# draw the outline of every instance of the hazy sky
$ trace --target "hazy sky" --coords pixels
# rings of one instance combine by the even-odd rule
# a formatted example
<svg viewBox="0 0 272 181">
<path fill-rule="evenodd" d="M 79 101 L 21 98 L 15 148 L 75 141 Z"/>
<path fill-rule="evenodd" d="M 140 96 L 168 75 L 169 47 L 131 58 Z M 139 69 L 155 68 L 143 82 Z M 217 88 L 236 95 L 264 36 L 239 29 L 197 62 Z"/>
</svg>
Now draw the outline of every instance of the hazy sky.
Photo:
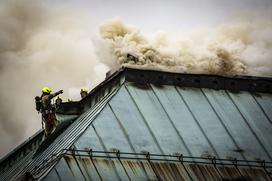
<svg viewBox="0 0 272 181">
<path fill-rule="evenodd" d="M 126 23 L 134 25 L 143 31 L 149 33 L 160 30 L 169 31 L 185 30 L 194 28 L 210 26 L 223 23 L 228 19 L 236 15 L 240 15 L 246 12 L 258 11 L 260 9 L 269 10 L 272 5 L 272 0 L 167 0 L 138 0 L 134 1 L 122 0 L 109 0 L 105 1 L 95 0 L 67 0 L 56 2 L 60 5 L 66 4 L 67 6 L 71 6 L 84 11 L 91 15 L 98 23 L 100 23 L 111 18 L 118 17 L 122 18 Z M 55 0 L 49 0 L 53 7 L 57 5 Z"/>
</svg>

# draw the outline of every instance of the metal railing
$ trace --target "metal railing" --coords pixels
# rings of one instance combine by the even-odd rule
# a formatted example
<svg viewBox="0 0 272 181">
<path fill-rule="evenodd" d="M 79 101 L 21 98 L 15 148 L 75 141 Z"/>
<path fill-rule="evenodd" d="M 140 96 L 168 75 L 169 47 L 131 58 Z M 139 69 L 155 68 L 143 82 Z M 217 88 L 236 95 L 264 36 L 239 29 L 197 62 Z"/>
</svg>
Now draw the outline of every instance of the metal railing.
<svg viewBox="0 0 272 181">
<path fill-rule="evenodd" d="M 160 161 L 180 162 L 184 163 L 205 164 L 221 165 L 230 166 L 228 165 L 234 166 L 257 167 L 268 168 L 272 168 L 272 162 L 268 162 L 264 160 L 244 160 L 233 158 L 235 159 L 224 159 L 213 157 L 200 157 L 186 156 L 182 154 L 176 154 L 172 155 L 168 154 L 153 154 L 149 152 L 142 153 L 138 153 L 122 152 L 120 150 L 112 151 L 98 151 L 90 149 L 89 150 L 71 149 L 63 149 L 67 152 L 63 155 L 80 156 L 88 156 L 94 158 L 98 158 L 121 159 L 135 160 Z"/>
<path fill-rule="evenodd" d="M 178 153 L 172 155 L 168 154 L 155 154 L 148 152 L 137 153 L 125 152 L 121 152 L 120 150 L 110 151 L 99 151 L 91 149 L 84 150 L 73 148 L 71 149 L 62 149 L 57 153 L 53 154 L 47 159 L 43 161 L 41 165 L 37 166 L 32 173 L 34 175 L 38 175 L 45 169 L 43 168 L 48 168 L 54 165 L 58 160 L 64 156 L 82 157 L 99 158 L 113 159 L 124 160 L 136 160 L 141 161 L 141 160 L 145 161 L 172 162 L 182 163 L 195 164 L 208 164 L 216 166 L 229 166 L 242 167 L 259 168 L 268 169 L 272 168 L 272 162 L 268 162 L 264 160 L 244 160 L 233 158 L 235 159 L 224 159 L 213 157 L 198 157 L 186 156 L 182 154 L 176 154 Z"/>
</svg>

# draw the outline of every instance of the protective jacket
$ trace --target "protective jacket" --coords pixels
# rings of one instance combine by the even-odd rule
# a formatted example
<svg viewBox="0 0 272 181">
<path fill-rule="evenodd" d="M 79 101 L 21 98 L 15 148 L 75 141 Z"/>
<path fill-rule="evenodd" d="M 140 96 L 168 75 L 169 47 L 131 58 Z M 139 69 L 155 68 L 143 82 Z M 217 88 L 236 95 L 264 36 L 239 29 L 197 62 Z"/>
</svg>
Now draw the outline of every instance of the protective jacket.
<svg viewBox="0 0 272 181">
<path fill-rule="evenodd" d="M 51 104 L 51 100 L 55 97 L 62 93 L 63 92 L 62 90 L 52 94 L 43 93 L 41 97 L 42 109 L 42 118 L 45 125 L 45 137 L 49 136 L 51 133 L 54 127 L 56 127 L 57 123 L 56 124 L 55 111 L 53 105 Z"/>
<path fill-rule="evenodd" d="M 52 110 L 53 108 L 52 103 L 51 105 L 51 100 L 55 97 L 62 93 L 62 91 L 57 92 L 52 94 L 42 94 L 41 99 L 42 104 L 43 108 L 43 110 Z"/>
</svg>

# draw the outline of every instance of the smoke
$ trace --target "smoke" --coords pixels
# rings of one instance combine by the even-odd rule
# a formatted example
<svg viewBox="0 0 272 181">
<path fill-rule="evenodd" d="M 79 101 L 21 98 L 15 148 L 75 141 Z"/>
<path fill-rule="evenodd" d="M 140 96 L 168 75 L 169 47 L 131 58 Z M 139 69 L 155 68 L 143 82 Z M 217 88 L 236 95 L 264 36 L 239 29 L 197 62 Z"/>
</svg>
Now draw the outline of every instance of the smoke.
<svg viewBox="0 0 272 181">
<path fill-rule="evenodd" d="M 144 36 L 135 28 L 124 25 L 120 19 L 111 20 L 104 24 L 100 29 L 101 35 L 111 46 L 110 52 L 117 58 L 118 63 L 128 67 L 159 70 L 164 70 L 174 72 L 199 73 L 205 74 L 232 75 L 244 75 L 267 76 L 272 76 L 272 20 L 272 13 L 267 13 L 266 15 L 262 14 L 248 16 L 217 27 L 213 29 L 202 29 L 188 33 L 166 33 L 160 32 L 152 36 Z"/>
<path fill-rule="evenodd" d="M 74 99 L 79 97 L 79 88 L 83 86 L 88 88 L 93 87 L 104 79 L 106 71 L 110 68 L 114 68 L 122 66 L 178 72 L 198 73 L 228 75 L 243 74 L 263 76 L 272 76 L 272 38 L 271 34 L 272 30 L 271 13 L 264 16 L 263 14 L 245 18 L 211 29 L 200 29 L 194 32 L 180 33 L 169 33 L 159 32 L 152 35 L 143 35 L 136 28 L 125 25 L 118 19 L 112 20 L 101 26 L 99 36 L 98 28 L 88 15 L 70 8 L 62 8 L 54 9 L 41 1 L 29 0 L 12 0 L 1 3 L 0 12 L 0 106 L 0 156 L 7 152 L 16 145 L 30 136 L 37 130 L 41 128 L 41 117 L 36 113 L 34 105 L 34 97 L 40 94 L 40 89 L 45 86 L 52 87 L 54 92 L 60 89 L 64 90 L 63 98 L 71 97 Z"/>
<path fill-rule="evenodd" d="M 63 98 L 73 97 L 80 96 L 79 91 L 81 86 L 90 87 L 95 85 L 103 79 L 108 68 L 99 61 L 96 48 L 93 43 L 96 37 L 94 24 L 87 15 L 77 11 L 65 8 L 54 9 L 45 4 L 40 1 L 28 0 L 21 1 L 9 1 L 2 4 L 0 11 L 0 87 L 1 90 L 0 95 L 0 154 L 1 156 L 17 144 L 21 142 L 31 135 L 37 130 L 41 128 L 41 115 L 38 115 L 35 109 L 34 97 L 41 94 L 41 88 L 45 86 L 53 87 L 53 91 L 64 90 Z M 75 93 L 74 89 L 78 90 Z"/>
</svg>

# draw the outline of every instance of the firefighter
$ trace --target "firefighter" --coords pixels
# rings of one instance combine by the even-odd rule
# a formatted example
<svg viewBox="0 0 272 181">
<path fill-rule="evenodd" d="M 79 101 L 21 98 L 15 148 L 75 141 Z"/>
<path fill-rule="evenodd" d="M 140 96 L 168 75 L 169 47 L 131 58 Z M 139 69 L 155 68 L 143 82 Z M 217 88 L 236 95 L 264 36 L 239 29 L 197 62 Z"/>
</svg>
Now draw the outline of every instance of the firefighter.
<svg viewBox="0 0 272 181">
<path fill-rule="evenodd" d="M 88 94 L 88 93 L 87 89 L 83 88 L 82 87 L 80 91 L 81 99 L 85 98 Z"/>
<path fill-rule="evenodd" d="M 55 105 L 56 109 L 58 109 L 62 102 L 62 99 L 58 96 L 55 101 Z"/>
<path fill-rule="evenodd" d="M 55 117 L 55 111 L 54 107 L 51 102 L 52 99 L 60 94 L 64 93 L 63 92 L 63 90 L 57 91 L 59 92 L 53 93 L 51 94 L 52 91 L 51 90 L 49 87 L 44 87 L 42 90 L 41 100 L 42 106 L 42 119 L 45 125 L 45 138 L 47 138 L 52 132 L 55 127 L 56 127 L 57 121 Z"/>
</svg>

